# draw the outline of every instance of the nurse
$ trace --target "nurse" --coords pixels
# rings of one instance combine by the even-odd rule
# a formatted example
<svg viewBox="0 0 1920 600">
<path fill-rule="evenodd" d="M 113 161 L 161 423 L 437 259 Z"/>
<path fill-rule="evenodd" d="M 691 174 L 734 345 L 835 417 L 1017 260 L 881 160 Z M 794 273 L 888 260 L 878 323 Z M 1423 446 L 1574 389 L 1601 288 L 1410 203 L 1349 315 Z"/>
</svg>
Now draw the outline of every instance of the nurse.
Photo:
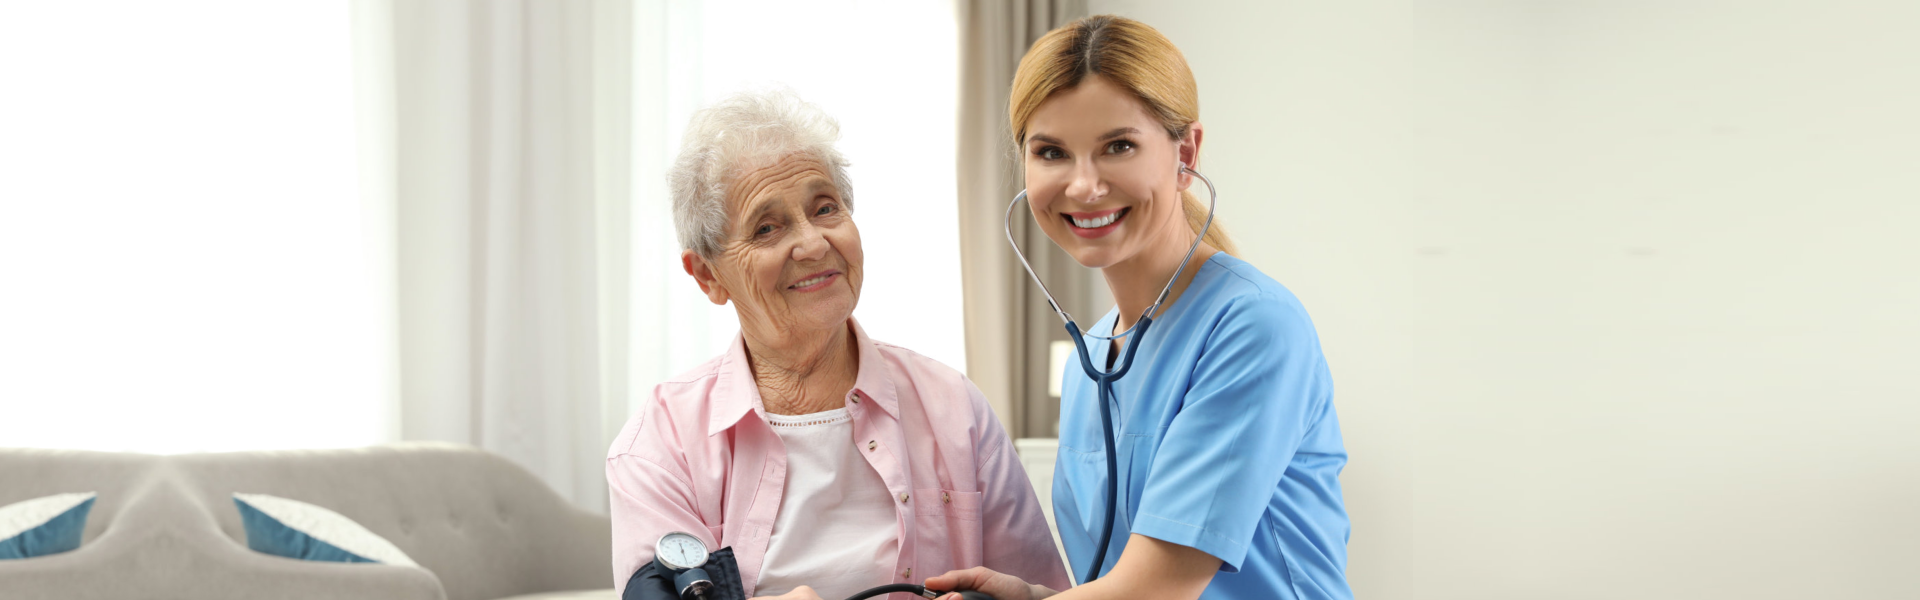
<svg viewBox="0 0 1920 600">
<path fill-rule="evenodd" d="M 1107 469 L 1096 386 L 1076 363 L 1065 372 L 1054 496 L 1056 520 L 1075 576 L 1099 573 L 1098 579 L 1061 592 L 983 568 L 950 572 L 925 582 L 932 589 L 977 589 L 1002 600 L 1126 598 L 1213 599 L 1352 598 L 1345 576 L 1349 524 L 1337 478 L 1347 459 L 1334 410 L 1332 379 L 1310 319 L 1298 299 L 1281 285 L 1239 257 L 1216 220 L 1183 271 L 1180 266 L 1209 212 L 1191 191 L 1203 136 L 1195 81 L 1179 50 L 1160 33 L 1136 20 L 1095 15 L 1050 32 L 1035 43 L 1018 67 L 1010 100 L 1010 124 L 1023 161 L 1030 213 L 1054 243 L 1084 266 L 1100 269 L 1118 307 L 1087 331 L 1108 336 L 1131 327 L 1172 278 L 1172 294 L 1155 315 L 1130 372 L 1115 384 L 1118 493 L 1114 532 L 1101 565 L 1092 564 L 1107 512 Z M 1122 339 L 1107 344 L 1088 336 L 1095 366 L 1110 369 Z"/>
</svg>

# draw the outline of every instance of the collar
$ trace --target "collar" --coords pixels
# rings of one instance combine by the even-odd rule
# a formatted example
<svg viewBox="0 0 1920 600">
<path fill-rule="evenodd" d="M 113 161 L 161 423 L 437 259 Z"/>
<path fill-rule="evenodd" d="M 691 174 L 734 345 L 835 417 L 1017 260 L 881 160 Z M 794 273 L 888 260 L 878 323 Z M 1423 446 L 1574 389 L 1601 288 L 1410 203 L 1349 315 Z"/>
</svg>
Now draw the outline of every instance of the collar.
<svg viewBox="0 0 1920 600">
<path fill-rule="evenodd" d="M 752 413 L 765 420 L 765 407 L 746 355 L 743 334 L 737 335 L 720 363 L 709 416 L 708 435 L 713 436 L 732 428 Z M 891 370 L 874 342 L 855 319 L 849 318 L 848 326 L 854 337 L 858 355 L 858 371 L 853 391 L 897 419 L 899 414 L 897 393 Z"/>
</svg>

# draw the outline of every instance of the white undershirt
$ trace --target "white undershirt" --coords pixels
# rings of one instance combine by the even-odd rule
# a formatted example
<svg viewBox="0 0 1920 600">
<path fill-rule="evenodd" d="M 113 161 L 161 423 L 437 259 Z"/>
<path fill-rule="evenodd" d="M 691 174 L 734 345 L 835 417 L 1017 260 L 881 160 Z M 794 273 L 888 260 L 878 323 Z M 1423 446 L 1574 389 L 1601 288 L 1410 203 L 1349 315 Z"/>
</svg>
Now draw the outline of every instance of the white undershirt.
<svg viewBox="0 0 1920 600">
<path fill-rule="evenodd" d="M 840 599 L 871 587 L 892 583 L 892 572 L 898 557 L 898 519 L 891 493 L 878 473 L 858 452 L 850 413 L 843 409 L 798 416 L 767 415 L 768 421 L 785 446 L 788 461 L 784 492 L 754 595 L 759 596 L 781 595 L 801 585 L 811 586 L 823 599 Z"/>
</svg>

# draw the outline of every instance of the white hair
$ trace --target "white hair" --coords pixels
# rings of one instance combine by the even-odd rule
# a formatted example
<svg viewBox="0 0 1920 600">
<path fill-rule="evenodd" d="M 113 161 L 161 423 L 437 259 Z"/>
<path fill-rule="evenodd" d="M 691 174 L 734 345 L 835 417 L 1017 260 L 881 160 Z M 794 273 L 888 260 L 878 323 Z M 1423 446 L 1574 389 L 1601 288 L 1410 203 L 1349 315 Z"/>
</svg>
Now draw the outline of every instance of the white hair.
<svg viewBox="0 0 1920 600">
<path fill-rule="evenodd" d="M 717 254 L 725 238 L 727 186 L 739 175 L 795 155 L 813 158 L 828 166 L 833 183 L 838 189 L 843 207 L 851 213 L 853 200 L 846 160 L 833 145 L 839 136 L 839 126 L 833 118 L 787 89 L 740 92 L 695 113 L 683 137 L 682 147 L 667 177 L 680 246 L 707 258 Z"/>
</svg>

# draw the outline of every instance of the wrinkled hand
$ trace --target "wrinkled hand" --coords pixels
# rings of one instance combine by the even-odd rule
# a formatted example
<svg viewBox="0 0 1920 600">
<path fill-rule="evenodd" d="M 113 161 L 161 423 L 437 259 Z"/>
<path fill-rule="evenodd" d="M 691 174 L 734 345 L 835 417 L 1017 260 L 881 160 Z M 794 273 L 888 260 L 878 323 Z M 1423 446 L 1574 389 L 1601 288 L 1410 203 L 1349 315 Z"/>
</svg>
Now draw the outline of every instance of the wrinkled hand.
<svg viewBox="0 0 1920 600">
<path fill-rule="evenodd" d="M 823 600 L 811 587 L 802 585 L 785 594 L 777 596 L 759 596 L 752 600 Z"/>
<path fill-rule="evenodd" d="M 970 590 L 982 592 L 992 596 L 997 600 L 1036 600 L 1039 595 L 1035 593 L 1035 588 L 1017 577 L 993 571 L 984 567 L 975 567 L 970 569 L 951 571 L 927 580 L 924 584 L 928 589 L 949 591 Z M 945 594 L 938 600 L 960 600 L 959 594 Z"/>
</svg>

